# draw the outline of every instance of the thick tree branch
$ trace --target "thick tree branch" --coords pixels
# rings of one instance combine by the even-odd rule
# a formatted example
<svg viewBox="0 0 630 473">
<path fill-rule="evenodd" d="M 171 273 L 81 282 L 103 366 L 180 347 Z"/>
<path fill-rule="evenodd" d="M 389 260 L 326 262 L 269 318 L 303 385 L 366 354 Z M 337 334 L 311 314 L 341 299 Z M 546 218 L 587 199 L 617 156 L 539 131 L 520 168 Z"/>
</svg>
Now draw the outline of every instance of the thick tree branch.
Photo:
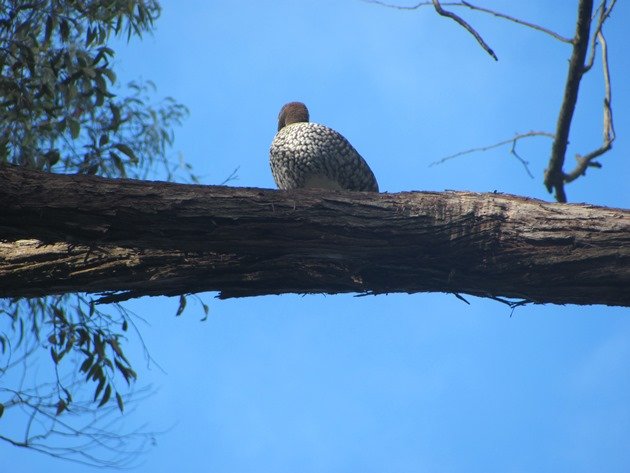
<svg viewBox="0 0 630 473">
<path fill-rule="evenodd" d="M 284 293 L 371 293 L 436 291 L 564 304 L 602 304 L 630 306 L 630 211 L 583 205 L 556 204 L 507 195 L 460 192 L 418 192 L 387 194 L 304 190 L 287 192 L 259 189 L 216 187 L 50 174 L 6 166 L 0 168 L 0 241 L 0 297 L 36 296 L 69 292 L 110 293 L 106 301 L 149 295 L 172 295 L 219 290 L 221 298 Z"/>
</svg>

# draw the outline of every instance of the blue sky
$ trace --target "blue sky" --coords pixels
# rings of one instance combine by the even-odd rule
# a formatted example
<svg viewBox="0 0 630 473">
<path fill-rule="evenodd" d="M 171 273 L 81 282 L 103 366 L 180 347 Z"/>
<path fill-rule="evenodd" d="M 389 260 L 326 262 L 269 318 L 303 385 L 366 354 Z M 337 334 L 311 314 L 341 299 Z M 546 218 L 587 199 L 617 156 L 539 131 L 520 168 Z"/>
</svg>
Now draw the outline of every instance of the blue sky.
<svg viewBox="0 0 630 473">
<path fill-rule="evenodd" d="M 286 295 L 222 301 L 203 293 L 212 315 L 204 323 L 195 305 L 176 319 L 177 299 L 148 298 L 130 302 L 127 307 L 144 316 L 148 324 L 140 323 L 145 343 L 163 370 L 146 366 L 138 340 L 129 340 L 140 384 L 152 384 L 159 391 L 124 419 L 129 427 L 147 422 L 156 430 L 165 430 L 137 472 L 532 472 L 630 472 L 630 370 L 630 312 L 621 308 L 564 306 L 527 306 L 512 312 L 503 304 L 470 297 L 471 306 L 445 294 L 392 295 L 375 297 Z M 329 125 L 344 134 L 371 165 L 382 191 L 425 190 L 498 191 L 551 200 L 541 182 L 551 143 L 544 137 L 521 142 L 518 148 L 534 176 L 532 180 L 506 148 L 462 157 L 431 168 L 429 163 L 464 149 L 491 144 L 529 130 L 553 131 L 562 94 L 570 48 L 542 34 L 491 17 L 460 10 L 499 55 L 495 63 L 461 27 L 427 9 L 416 11 L 392 10 L 354 0 L 199 1 L 165 1 L 155 35 L 117 48 L 116 67 L 121 82 L 140 77 L 156 82 L 159 95 L 170 95 L 190 107 L 191 115 L 177 132 L 174 154 L 181 153 L 207 184 L 218 184 L 239 166 L 237 186 L 274 188 L 268 162 L 268 148 L 276 129 L 277 112 L 286 101 L 299 100 L 309 105 L 312 120 Z M 628 208 L 630 91 L 625 84 L 630 71 L 627 43 L 628 2 L 619 2 L 606 30 L 610 51 L 617 141 L 598 169 L 567 187 L 569 201 Z M 587 152 L 600 145 L 603 89 L 599 61 L 583 82 L 568 155 Z M 566 36 L 573 35 L 576 1 L 483 1 L 484 5 L 548 26 Z M 0 464 L 20 472 L 83 472 L 92 470 L 0 444 Z"/>
</svg>

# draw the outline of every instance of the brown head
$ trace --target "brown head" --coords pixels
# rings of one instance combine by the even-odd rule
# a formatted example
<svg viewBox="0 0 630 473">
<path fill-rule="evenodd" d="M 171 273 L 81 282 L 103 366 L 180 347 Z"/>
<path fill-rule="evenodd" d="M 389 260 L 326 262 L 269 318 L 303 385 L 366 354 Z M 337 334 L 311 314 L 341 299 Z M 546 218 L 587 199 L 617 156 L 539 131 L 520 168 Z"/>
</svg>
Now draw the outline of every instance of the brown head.
<svg viewBox="0 0 630 473">
<path fill-rule="evenodd" d="M 300 122 L 309 122 L 309 113 L 307 108 L 302 102 L 291 102 L 284 105 L 279 113 L 278 122 L 278 131 L 287 125 Z"/>
</svg>

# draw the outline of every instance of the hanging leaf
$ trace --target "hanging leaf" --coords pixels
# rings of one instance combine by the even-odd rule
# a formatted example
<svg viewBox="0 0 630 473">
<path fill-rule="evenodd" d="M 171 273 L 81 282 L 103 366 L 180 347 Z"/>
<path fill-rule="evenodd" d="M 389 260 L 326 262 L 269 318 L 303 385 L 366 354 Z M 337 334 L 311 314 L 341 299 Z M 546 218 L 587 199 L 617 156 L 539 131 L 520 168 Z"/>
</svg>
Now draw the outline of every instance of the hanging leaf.
<svg viewBox="0 0 630 473">
<path fill-rule="evenodd" d="M 123 376 L 128 385 L 130 385 L 131 384 L 130 379 L 136 379 L 137 376 L 135 372 L 129 368 L 124 366 L 124 365 L 117 360 L 115 360 L 115 364 L 116 366 Z"/>
<path fill-rule="evenodd" d="M 121 157 L 116 153 L 112 151 L 110 151 L 110 157 L 112 160 L 116 168 L 119 172 L 121 176 L 125 177 L 126 175 L 124 164 Z"/>
<path fill-rule="evenodd" d="M 209 313 L 209 306 L 206 304 L 202 302 L 201 303 L 204 313 L 204 317 L 200 320 L 202 321 L 206 321 L 208 317 Z"/>
<path fill-rule="evenodd" d="M 103 379 L 100 379 L 98 384 L 95 390 L 94 397 L 94 403 L 103 389 L 106 381 L 105 378 L 101 378 Z"/>
<path fill-rule="evenodd" d="M 122 397 L 117 391 L 115 395 L 116 396 L 116 400 L 118 405 L 118 407 L 121 413 L 124 411 L 124 405 Z"/>
<path fill-rule="evenodd" d="M 107 76 L 111 83 L 112 84 L 114 84 L 116 81 L 116 75 L 111 69 L 105 68 L 102 71 L 103 74 Z"/>
<path fill-rule="evenodd" d="M 187 302 L 186 297 L 185 295 L 181 295 L 179 301 L 179 305 L 178 309 L 176 313 L 176 316 L 180 316 L 183 312 L 186 306 Z"/>
<path fill-rule="evenodd" d="M 137 163 L 138 159 L 132 149 L 127 145 L 122 143 L 119 143 L 114 145 L 118 150 L 122 152 L 129 157 L 132 162 Z"/>
<path fill-rule="evenodd" d="M 78 138 L 80 134 L 80 130 L 81 126 L 79 121 L 75 118 L 74 117 L 70 117 L 67 119 L 67 123 L 70 129 L 71 135 L 73 139 L 77 139 Z"/>
<path fill-rule="evenodd" d="M 86 36 L 85 45 L 88 46 L 91 44 L 96 37 L 97 31 L 95 27 L 88 27 L 86 32 Z"/>
<path fill-rule="evenodd" d="M 92 355 L 84 360 L 80 368 L 80 371 L 86 373 L 87 373 L 91 366 L 92 366 L 94 359 Z"/>
<path fill-rule="evenodd" d="M 112 115 L 112 117 L 111 122 L 109 126 L 111 130 L 116 131 L 117 131 L 121 123 L 121 112 L 120 107 L 112 103 L 110 103 L 110 108 Z"/>
<path fill-rule="evenodd" d="M 60 155 L 59 151 L 55 149 L 56 150 L 51 150 L 47 152 L 44 156 L 49 165 L 52 166 L 56 164 L 60 159 Z"/>
<path fill-rule="evenodd" d="M 66 410 L 67 406 L 67 405 L 66 401 L 60 399 L 57 404 L 56 414 L 54 415 L 58 416 L 64 411 Z"/>
<path fill-rule="evenodd" d="M 66 319 L 64 310 L 60 308 L 55 306 L 54 308 L 53 306 L 53 312 L 55 316 L 56 317 L 60 319 L 61 321 L 62 322 L 67 325 L 68 323 L 67 319 Z"/>
<path fill-rule="evenodd" d="M 108 384 L 106 388 L 99 404 L 98 407 L 101 407 L 107 403 L 111 396 L 111 385 Z"/>
<path fill-rule="evenodd" d="M 54 19 L 52 15 L 48 15 L 46 22 L 44 39 L 44 43 L 48 43 L 51 37 L 53 29 L 54 29 Z"/>
<path fill-rule="evenodd" d="M 60 357 L 55 350 L 51 347 L 50 350 L 51 356 L 55 364 L 58 364 Z"/>
<path fill-rule="evenodd" d="M 69 28 L 68 21 L 64 18 L 60 24 L 60 33 L 62 41 L 66 42 L 68 40 L 69 36 Z"/>
</svg>

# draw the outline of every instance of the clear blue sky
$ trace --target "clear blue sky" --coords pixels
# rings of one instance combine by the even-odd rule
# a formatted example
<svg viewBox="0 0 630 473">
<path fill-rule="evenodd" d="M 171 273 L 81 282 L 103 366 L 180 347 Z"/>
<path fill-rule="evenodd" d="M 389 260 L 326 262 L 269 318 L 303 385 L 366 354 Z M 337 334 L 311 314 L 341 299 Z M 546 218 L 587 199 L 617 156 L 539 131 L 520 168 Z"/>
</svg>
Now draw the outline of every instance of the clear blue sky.
<svg viewBox="0 0 630 473">
<path fill-rule="evenodd" d="M 137 339 L 130 348 L 141 384 L 152 383 L 159 391 L 125 420 L 128 427 L 147 422 L 155 430 L 167 429 L 136 472 L 250 472 L 620 472 L 630 472 L 630 311 L 614 307 L 530 306 L 511 311 L 503 304 L 470 297 L 471 306 L 445 294 L 394 295 L 373 297 L 331 296 L 279 296 L 219 301 L 203 293 L 212 313 L 205 323 L 194 303 L 181 318 L 175 318 L 177 299 L 153 298 L 134 301 L 127 306 L 147 319 L 141 331 L 152 356 L 163 369 L 147 368 Z M 460 26 L 427 10 L 397 11 L 353 0 L 197 1 L 165 1 L 155 35 L 118 48 L 115 65 L 121 81 L 142 77 L 156 82 L 159 94 L 172 96 L 189 107 L 192 115 L 177 132 L 174 154 L 181 152 L 207 185 L 220 183 L 239 165 L 237 186 L 274 187 L 268 163 L 268 147 L 275 133 L 277 112 L 285 101 L 300 100 L 309 106 L 312 119 L 343 132 L 370 164 L 383 191 L 424 190 L 498 191 L 552 200 L 541 183 L 551 143 L 543 137 L 520 143 L 519 150 L 535 176 L 532 180 L 506 148 L 467 156 L 430 168 L 430 162 L 464 149 L 490 144 L 530 130 L 554 131 L 571 48 L 547 36 L 492 17 L 457 10 L 475 26 L 500 57 L 495 63 Z M 606 29 L 610 49 L 617 140 L 613 151 L 603 158 L 601 168 L 567 187 L 569 201 L 629 208 L 630 62 L 627 27 L 630 16 L 629 2 L 619 2 Z M 572 132 L 569 157 L 600 146 L 603 89 L 599 61 L 584 81 Z M 572 36 L 577 1 L 496 1 L 479 2 Z M 0 471 L 73 473 L 92 470 L 0 444 Z"/>
</svg>

